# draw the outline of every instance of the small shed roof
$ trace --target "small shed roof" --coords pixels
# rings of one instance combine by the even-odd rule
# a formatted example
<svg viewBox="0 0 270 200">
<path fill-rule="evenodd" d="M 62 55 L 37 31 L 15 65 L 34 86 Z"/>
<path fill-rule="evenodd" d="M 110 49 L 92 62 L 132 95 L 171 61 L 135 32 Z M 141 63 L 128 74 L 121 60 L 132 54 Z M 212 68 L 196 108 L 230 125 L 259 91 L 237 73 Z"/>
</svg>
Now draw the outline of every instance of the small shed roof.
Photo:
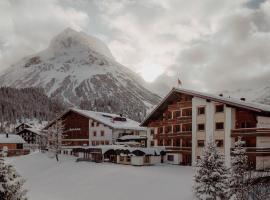
<svg viewBox="0 0 270 200">
<path fill-rule="evenodd" d="M 26 143 L 21 136 L 20 136 L 16 134 L 12 134 L 0 133 L 0 144 L 22 144 Z"/>
</svg>

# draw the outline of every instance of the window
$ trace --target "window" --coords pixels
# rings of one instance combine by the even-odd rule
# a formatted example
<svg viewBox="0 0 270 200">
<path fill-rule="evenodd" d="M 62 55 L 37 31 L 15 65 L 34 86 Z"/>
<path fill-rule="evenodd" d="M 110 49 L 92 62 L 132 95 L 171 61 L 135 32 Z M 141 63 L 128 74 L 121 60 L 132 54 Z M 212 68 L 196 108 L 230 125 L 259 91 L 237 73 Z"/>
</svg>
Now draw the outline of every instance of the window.
<svg viewBox="0 0 270 200">
<path fill-rule="evenodd" d="M 190 123 L 188 124 L 183 124 L 182 127 L 182 131 L 184 132 L 188 132 L 192 131 L 192 124 Z"/>
<path fill-rule="evenodd" d="M 224 112 L 224 105 L 216 105 L 215 109 L 216 111 L 216 113 L 223 112 Z"/>
<path fill-rule="evenodd" d="M 223 147 L 223 140 L 215 140 L 215 142 L 218 148 L 219 147 Z"/>
<path fill-rule="evenodd" d="M 205 129 L 205 124 L 198 124 L 198 131 L 204 131 Z"/>
<path fill-rule="evenodd" d="M 96 126 L 98 127 L 99 126 L 99 122 L 96 122 Z"/>
<path fill-rule="evenodd" d="M 101 131 L 101 136 L 104 136 L 104 131 Z"/>
<path fill-rule="evenodd" d="M 97 134 L 96 135 L 96 131 L 95 132 L 94 130 L 93 135 L 95 138 Z"/>
<path fill-rule="evenodd" d="M 175 140 L 174 141 L 174 146 L 179 147 L 180 147 L 180 141 L 181 140 L 177 139 Z"/>
<path fill-rule="evenodd" d="M 171 139 L 167 139 L 169 140 L 166 140 L 166 146 L 171 146 Z"/>
<path fill-rule="evenodd" d="M 163 146 L 163 140 L 159 140 L 158 142 L 158 146 Z"/>
<path fill-rule="evenodd" d="M 98 141 L 96 141 L 96 145 L 99 145 L 101 143 Z"/>
<path fill-rule="evenodd" d="M 198 140 L 197 142 L 197 146 L 200 147 L 204 147 L 204 140 Z"/>
<path fill-rule="evenodd" d="M 168 133 L 172 131 L 172 127 L 171 126 L 167 126 L 165 130 L 166 133 Z"/>
<path fill-rule="evenodd" d="M 174 114 L 175 118 L 177 118 L 181 116 L 181 111 L 175 111 Z"/>
<path fill-rule="evenodd" d="M 94 122 L 92 122 L 91 125 L 93 128 L 95 126 Z"/>
<path fill-rule="evenodd" d="M 124 161 L 124 157 L 122 156 L 120 156 L 120 161 L 123 162 Z"/>
<path fill-rule="evenodd" d="M 215 124 L 216 130 L 223 130 L 224 128 L 224 123 L 222 122 L 218 122 Z"/>
<path fill-rule="evenodd" d="M 175 133 L 176 132 L 180 132 L 181 130 L 181 126 L 179 125 L 175 125 L 174 128 Z"/>
<path fill-rule="evenodd" d="M 174 161 L 174 156 L 172 155 L 167 155 L 167 160 L 170 161 Z"/>
<path fill-rule="evenodd" d="M 151 141 L 151 146 L 154 146 L 154 141 Z"/>
<path fill-rule="evenodd" d="M 161 133 L 159 134 L 163 133 L 163 127 L 159 127 L 158 129 L 158 133 Z"/>
<path fill-rule="evenodd" d="M 192 116 L 192 109 L 190 108 L 186 109 L 183 109 L 182 112 L 182 116 Z"/>
<path fill-rule="evenodd" d="M 153 136 L 154 134 L 154 129 L 151 129 L 150 131 L 150 135 Z"/>
<path fill-rule="evenodd" d="M 105 144 L 108 145 L 109 145 L 109 141 L 105 141 Z"/>
<path fill-rule="evenodd" d="M 204 115 L 205 113 L 205 107 L 198 107 L 198 115 Z"/>
<path fill-rule="evenodd" d="M 127 162 L 130 162 L 131 160 L 130 156 L 127 156 L 126 159 Z"/>
<path fill-rule="evenodd" d="M 92 146 L 95 146 L 95 141 L 92 141 Z"/>
<path fill-rule="evenodd" d="M 102 144 L 100 145 L 104 145 L 104 141 L 99 142 Z"/>
</svg>

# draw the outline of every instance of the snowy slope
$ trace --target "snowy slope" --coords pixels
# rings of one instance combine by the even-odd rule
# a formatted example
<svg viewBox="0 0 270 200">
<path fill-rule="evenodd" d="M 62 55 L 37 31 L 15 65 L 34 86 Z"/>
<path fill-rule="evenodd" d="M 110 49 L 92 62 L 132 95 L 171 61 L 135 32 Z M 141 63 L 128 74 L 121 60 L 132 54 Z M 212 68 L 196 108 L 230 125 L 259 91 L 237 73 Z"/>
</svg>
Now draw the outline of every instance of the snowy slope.
<svg viewBox="0 0 270 200">
<path fill-rule="evenodd" d="M 82 104 L 84 109 L 90 109 L 109 112 L 121 112 L 127 115 L 131 118 L 138 120 L 142 119 L 149 107 L 158 103 L 160 99 L 158 96 L 150 92 L 141 85 L 142 81 L 140 77 L 132 71 L 115 61 L 110 51 L 104 43 L 97 39 L 89 36 L 84 33 L 75 31 L 68 28 L 54 38 L 47 49 L 35 55 L 30 56 L 23 59 L 6 70 L 0 77 L 0 86 L 8 86 L 21 88 L 24 87 L 42 87 L 49 96 L 62 100 L 68 104 L 78 106 Z"/>
<path fill-rule="evenodd" d="M 26 180 L 25 186 L 28 191 L 29 200 L 72 200 L 76 199 L 81 200 L 86 200 L 90 199 L 97 200 L 165 200 L 163 199 L 172 200 L 190 200 L 194 199 L 192 195 L 193 170 L 192 167 L 184 166 L 163 165 L 159 166 L 149 166 L 137 167 L 107 163 L 75 162 L 75 157 L 61 155 L 59 164 L 54 158 L 49 158 L 48 154 L 37 153 L 31 155 L 9 158 L 8 160 Z"/>
</svg>

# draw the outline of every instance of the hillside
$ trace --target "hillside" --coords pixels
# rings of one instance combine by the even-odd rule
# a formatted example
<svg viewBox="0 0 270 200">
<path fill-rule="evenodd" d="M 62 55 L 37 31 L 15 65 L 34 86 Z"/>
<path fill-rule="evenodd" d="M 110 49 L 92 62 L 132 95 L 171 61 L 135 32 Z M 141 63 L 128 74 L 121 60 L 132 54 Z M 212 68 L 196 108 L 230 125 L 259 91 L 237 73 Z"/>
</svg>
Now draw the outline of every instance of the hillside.
<svg viewBox="0 0 270 200">
<path fill-rule="evenodd" d="M 91 110 L 117 113 L 121 113 L 133 119 L 140 121 L 145 115 L 148 109 L 155 105 L 160 101 L 160 97 L 152 93 L 142 86 L 144 81 L 135 73 L 126 67 L 115 61 L 110 51 L 105 44 L 96 38 L 89 36 L 84 33 L 75 31 L 71 29 L 66 29 L 54 38 L 53 38 L 48 48 L 40 53 L 24 58 L 6 70 L 0 77 L 0 86 L 7 86 L 19 88 L 30 87 L 42 87 L 48 96 L 61 100 L 67 104 Z"/>
<path fill-rule="evenodd" d="M 65 109 L 62 104 L 46 96 L 42 90 L 43 89 L 30 88 L 18 89 L 7 87 L 0 87 L 0 124 L 7 123 L 7 127 L 10 124 L 15 124 L 20 121 L 22 122 L 27 119 L 33 119 L 43 121 L 48 121 L 54 118 L 57 113 L 61 112 Z M 4 127 L 0 127 L 1 130 Z"/>
</svg>

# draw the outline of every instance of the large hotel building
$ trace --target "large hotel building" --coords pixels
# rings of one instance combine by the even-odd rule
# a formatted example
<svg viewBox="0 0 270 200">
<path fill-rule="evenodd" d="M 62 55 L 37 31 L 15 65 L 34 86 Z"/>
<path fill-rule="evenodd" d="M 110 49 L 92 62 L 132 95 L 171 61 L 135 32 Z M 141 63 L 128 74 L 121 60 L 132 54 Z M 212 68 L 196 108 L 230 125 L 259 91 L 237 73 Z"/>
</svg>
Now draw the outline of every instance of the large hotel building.
<svg viewBox="0 0 270 200">
<path fill-rule="evenodd" d="M 230 166 L 231 151 L 239 135 L 244 140 L 250 167 L 255 169 L 265 169 L 270 168 L 270 106 L 262 104 L 246 102 L 244 98 L 241 99 L 227 98 L 220 95 L 211 95 L 204 93 L 183 89 L 179 89 L 173 88 L 163 100 L 146 118 L 140 125 L 148 127 L 148 133 L 151 145 L 156 146 L 165 146 L 167 150 L 166 162 L 174 164 L 187 165 L 195 165 L 197 159 L 200 158 L 202 151 L 209 137 L 214 139 L 220 151 L 224 154 L 226 165 Z"/>
</svg>

